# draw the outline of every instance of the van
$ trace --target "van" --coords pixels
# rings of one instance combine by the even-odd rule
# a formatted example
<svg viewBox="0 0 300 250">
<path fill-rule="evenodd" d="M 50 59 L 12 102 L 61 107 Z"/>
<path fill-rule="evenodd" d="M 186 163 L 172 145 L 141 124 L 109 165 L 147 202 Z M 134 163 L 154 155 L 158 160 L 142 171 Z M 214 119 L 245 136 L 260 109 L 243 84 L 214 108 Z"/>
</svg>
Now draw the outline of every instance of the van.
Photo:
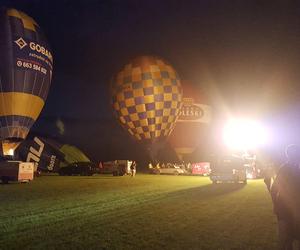
<svg viewBox="0 0 300 250">
<path fill-rule="evenodd" d="M 7 184 L 9 181 L 26 182 L 33 180 L 34 176 L 34 167 L 35 167 L 33 162 L 10 161 L 9 161 L 4 161 L 0 162 L 0 178 L 2 182 L 2 183 Z"/>
<path fill-rule="evenodd" d="M 227 158 L 218 159 L 212 166 L 212 170 L 210 176 L 211 181 L 215 184 L 217 183 L 232 182 L 237 183 L 241 182 L 245 184 L 247 183 L 246 169 L 244 165 L 244 160 L 240 158 L 232 157 L 225 157 Z"/>
<path fill-rule="evenodd" d="M 100 173 L 105 174 L 111 174 L 114 176 L 118 176 L 129 175 L 131 174 L 131 170 L 130 167 L 133 161 L 129 160 L 113 160 L 115 161 L 110 161 L 104 162 L 101 164 L 100 165 Z"/>
</svg>

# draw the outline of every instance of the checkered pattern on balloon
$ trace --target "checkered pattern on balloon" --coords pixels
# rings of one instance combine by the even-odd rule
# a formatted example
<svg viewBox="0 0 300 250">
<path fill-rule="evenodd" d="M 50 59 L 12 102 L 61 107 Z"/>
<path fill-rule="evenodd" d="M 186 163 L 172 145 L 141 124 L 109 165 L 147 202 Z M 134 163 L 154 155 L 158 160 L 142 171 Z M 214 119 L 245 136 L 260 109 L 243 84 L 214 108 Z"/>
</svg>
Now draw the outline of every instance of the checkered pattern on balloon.
<svg viewBox="0 0 300 250">
<path fill-rule="evenodd" d="M 182 105 L 182 87 L 178 75 L 171 65 L 159 58 L 155 57 L 141 57 L 135 59 L 124 67 L 115 77 L 112 84 L 112 103 L 116 116 L 123 127 L 137 140 L 152 143 L 167 138 L 172 131 L 174 127 Z"/>
</svg>

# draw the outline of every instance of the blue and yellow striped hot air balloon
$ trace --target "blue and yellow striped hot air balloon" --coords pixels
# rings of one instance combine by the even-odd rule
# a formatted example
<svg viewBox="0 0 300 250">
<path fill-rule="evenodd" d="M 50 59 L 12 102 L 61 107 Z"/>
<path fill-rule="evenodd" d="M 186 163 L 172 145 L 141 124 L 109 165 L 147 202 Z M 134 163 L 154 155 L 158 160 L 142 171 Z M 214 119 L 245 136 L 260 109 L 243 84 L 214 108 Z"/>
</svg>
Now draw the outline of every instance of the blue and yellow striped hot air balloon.
<svg viewBox="0 0 300 250">
<path fill-rule="evenodd" d="M 152 56 L 141 56 L 133 60 L 124 67 L 115 77 L 112 84 L 112 102 L 113 108 L 118 119 L 122 126 L 137 140 L 150 143 L 167 138 L 173 129 L 179 113 L 182 103 L 182 87 L 178 75 L 172 66 L 161 58 Z"/>
<path fill-rule="evenodd" d="M 0 11 L 0 102 L 0 141 L 6 140 L 13 141 L 25 139 L 31 127 L 38 117 L 44 105 L 51 82 L 53 65 L 53 57 L 45 37 L 38 24 L 32 18 L 20 11 L 13 9 L 2 8 Z"/>
</svg>

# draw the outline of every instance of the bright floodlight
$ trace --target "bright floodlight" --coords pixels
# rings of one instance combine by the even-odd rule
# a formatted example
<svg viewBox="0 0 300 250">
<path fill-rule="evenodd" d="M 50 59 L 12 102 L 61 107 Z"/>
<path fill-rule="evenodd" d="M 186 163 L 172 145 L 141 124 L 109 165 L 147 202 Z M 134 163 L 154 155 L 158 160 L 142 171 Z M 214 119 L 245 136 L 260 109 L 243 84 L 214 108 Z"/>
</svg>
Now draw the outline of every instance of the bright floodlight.
<svg viewBox="0 0 300 250">
<path fill-rule="evenodd" d="M 233 149 L 238 149 L 242 150 L 253 149 L 257 147 L 266 143 L 267 139 L 267 134 L 264 128 L 259 122 L 251 120 L 243 119 L 232 119 L 227 122 L 224 128 L 223 133 L 223 137 L 225 144 L 229 147 Z"/>
</svg>

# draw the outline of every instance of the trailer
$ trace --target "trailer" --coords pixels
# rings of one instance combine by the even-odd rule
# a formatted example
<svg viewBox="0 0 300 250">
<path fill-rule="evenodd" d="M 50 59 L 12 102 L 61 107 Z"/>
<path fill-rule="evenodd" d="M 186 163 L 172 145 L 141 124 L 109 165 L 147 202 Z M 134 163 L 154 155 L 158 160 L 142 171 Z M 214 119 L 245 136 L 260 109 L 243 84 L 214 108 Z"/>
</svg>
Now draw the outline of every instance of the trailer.
<svg viewBox="0 0 300 250">
<path fill-rule="evenodd" d="M 34 179 L 34 168 L 35 166 L 33 162 L 10 161 L 3 161 L 1 162 L 0 163 L 0 178 L 2 182 L 2 183 L 6 184 L 11 181 L 22 182 L 28 182 Z"/>
<path fill-rule="evenodd" d="M 197 163 L 193 163 L 191 168 L 192 174 L 193 175 L 200 175 L 207 176 L 211 173 L 210 162 L 199 162 Z"/>
</svg>

